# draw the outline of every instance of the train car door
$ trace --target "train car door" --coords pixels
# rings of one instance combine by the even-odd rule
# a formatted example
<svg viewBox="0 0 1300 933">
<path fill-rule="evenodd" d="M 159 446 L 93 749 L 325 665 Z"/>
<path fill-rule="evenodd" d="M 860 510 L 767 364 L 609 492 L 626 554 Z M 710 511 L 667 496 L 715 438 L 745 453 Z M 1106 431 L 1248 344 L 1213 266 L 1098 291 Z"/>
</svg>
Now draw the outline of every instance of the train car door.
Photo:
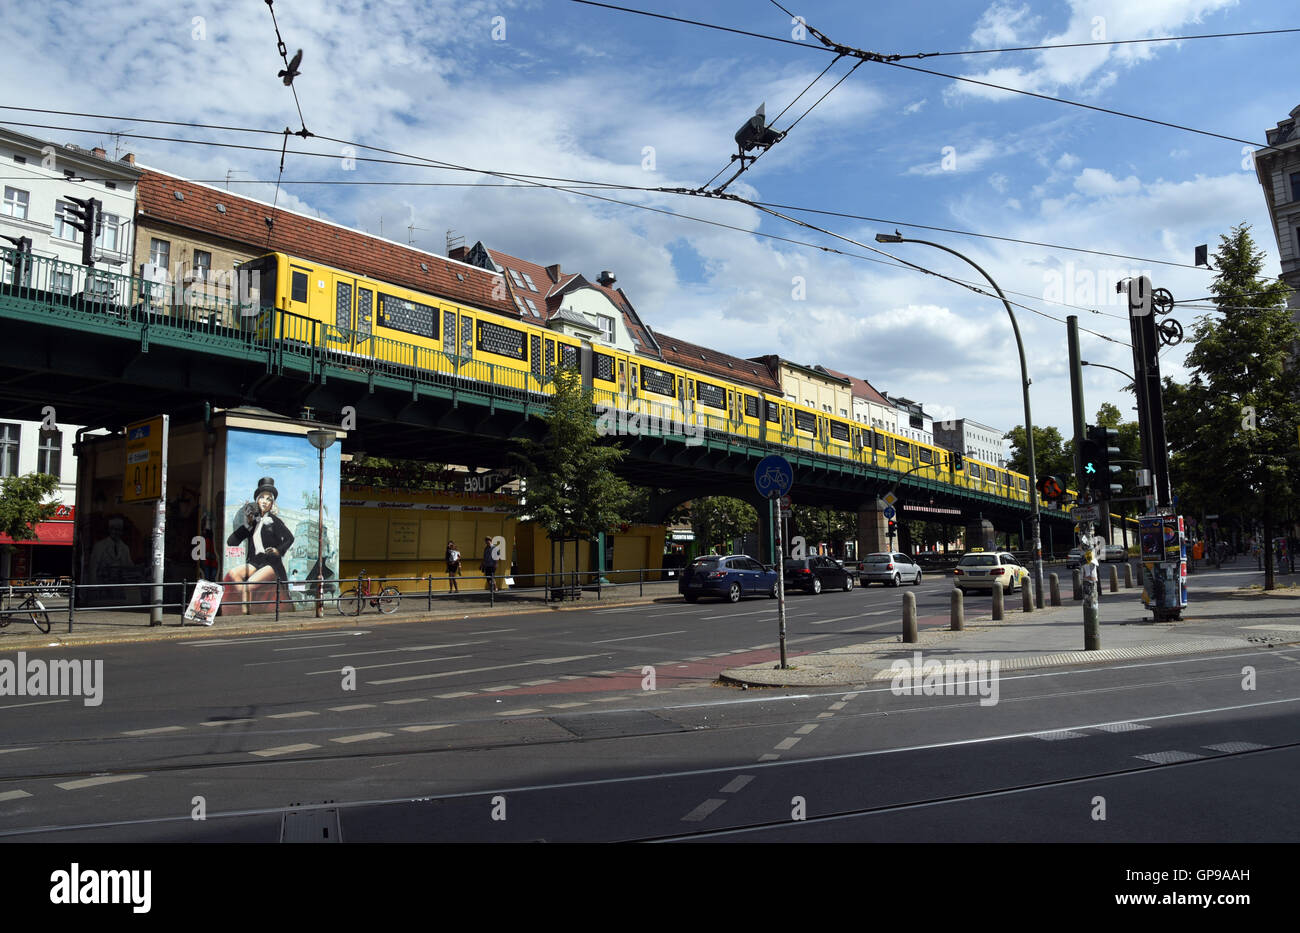
<svg viewBox="0 0 1300 933">
<path fill-rule="evenodd" d="M 619 360 L 617 365 L 618 383 L 618 391 L 620 396 L 626 397 L 628 392 L 627 385 L 627 381 L 626 362 L 623 360 Z"/>
<path fill-rule="evenodd" d="M 638 397 L 638 367 L 636 363 L 629 361 L 629 394 L 634 399 Z"/>
<path fill-rule="evenodd" d="M 679 400 L 679 404 L 683 412 L 689 413 L 690 409 L 690 403 L 687 397 L 685 389 L 685 381 L 683 376 L 679 375 L 676 378 L 677 395 Z"/>
</svg>

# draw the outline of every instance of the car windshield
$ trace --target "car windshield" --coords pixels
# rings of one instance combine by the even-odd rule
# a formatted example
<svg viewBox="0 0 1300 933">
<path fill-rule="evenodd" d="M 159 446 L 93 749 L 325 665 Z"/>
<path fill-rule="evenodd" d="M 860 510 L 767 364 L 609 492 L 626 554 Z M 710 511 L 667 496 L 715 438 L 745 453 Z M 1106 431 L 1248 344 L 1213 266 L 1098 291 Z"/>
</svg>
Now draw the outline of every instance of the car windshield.
<svg viewBox="0 0 1300 933">
<path fill-rule="evenodd" d="M 994 566 L 998 564 L 997 555 L 987 554 L 976 554 L 974 555 L 967 555 L 962 558 L 959 563 L 960 566 Z"/>
<path fill-rule="evenodd" d="M 872 554 L 867 556 L 866 561 L 868 563 L 886 563 L 891 562 L 893 558 L 890 554 Z"/>
<path fill-rule="evenodd" d="M 710 571 L 718 569 L 721 563 L 722 559 L 718 557 L 710 557 L 708 558 L 698 558 L 692 565 L 693 569 Z"/>
</svg>

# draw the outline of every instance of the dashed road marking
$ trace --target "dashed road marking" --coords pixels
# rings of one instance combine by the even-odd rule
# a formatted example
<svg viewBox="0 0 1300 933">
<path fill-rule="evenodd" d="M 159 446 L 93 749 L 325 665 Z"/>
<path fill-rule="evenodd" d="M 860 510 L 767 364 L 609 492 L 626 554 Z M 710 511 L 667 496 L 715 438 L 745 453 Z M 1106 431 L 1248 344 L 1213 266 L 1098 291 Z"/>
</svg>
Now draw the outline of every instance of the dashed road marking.
<svg viewBox="0 0 1300 933">
<path fill-rule="evenodd" d="M 1035 734 L 1031 737 L 1045 741 L 1057 741 L 1075 739 L 1087 737 L 1087 733 L 1067 730 L 1059 730 Z"/>
<path fill-rule="evenodd" d="M 161 727 L 145 729 L 125 731 L 121 733 L 122 735 L 133 736 L 139 736 L 164 733 L 178 731 L 184 731 L 185 727 L 177 726 L 168 726 L 166 727 Z"/>
<path fill-rule="evenodd" d="M 414 732 L 423 732 L 450 727 L 450 724 L 427 724 L 425 725 L 417 725 L 401 727 L 401 731 Z"/>
<path fill-rule="evenodd" d="M 768 761 L 779 760 L 781 756 L 776 754 L 770 753 L 766 753 L 762 755 L 757 759 L 761 762 Z"/>
<path fill-rule="evenodd" d="M 250 717 L 248 718 L 235 718 L 223 720 L 214 720 L 206 721 L 200 724 L 207 727 L 220 726 L 224 726 L 234 724 L 241 724 L 255 721 Z"/>
<path fill-rule="evenodd" d="M 695 822 L 702 821 L 727 801 L 721 798 L 709 798 L 680 819 L 683 821 L 688 821 Z"/>
<path fill-rule="evenodd" d="M 542 712 L 542 709 L 538 708 L 523 708 L 519 709 L 498 712 L 496 715 L 504 717 L 507 716 L 515 716 L 532 714 Z"/>
<path fill-rule="evenodd" d="M 1159 764 L 1167 764 L 1200 759 L 1207 757 L 1199 754 L 1174 750 L 1133 756 L 1137 758 Z"/>
<path fill-rule="evenodd" d="M 497 692 L 509 690 L 517 690 L 521 688 L 517 685 L 500 685 L 482 688 L 482 692 Z"/>
<path fill-rule="evenodd" d="M 818 728 L 818 724 L 814 723 L 806 724 L 795 730 L 797 735 L 806 735 Z"/>
<path fill-rule="evenodd" d="M 791 748 L 801 740 L 800 737 L 788 737 L 775 745 L 774 748 L 781 750 L 787 750 Z"/>
<path fill-rule="evenodd" d="M 598 644 L 616 642 L 627 640 L 633 640 L 679 634 L 684 634 L 686 630 L 669 632 L 655 633 L 600 640 L 592 642 L 592 644 Z"/>
<path fill-rule="evenodd" d="M 1128 722 L 1119 722 L 1100 725 L 1095 727 L 1103 731 L 1113 733 L 1119 733 L 1149 729 L 1150 727 L 1142 723 Z"/>
<path fill-rule="evenodd" d="M 551 664 L 566 663 L 585 660 L 602 655 L 594 655 L 572 656 L 539 659 L 528 661 L 470 669 L 413 675 L 404 677 L 373 681 L 367 681 L 372 685 L 379 686 L 397 683 L 479 673 L 494 670 Z"/>
<path fill-rule="evenodd" d="M 29 793 L 22 790 L 14 790 L 0 793 L 0 802 L 28 797 L 33 796 Z"/>
<path fill-rule="evenodd" d="M 417 698 L 409 698 L 384 701 L 385 705 L 402 705 L 423 702 L 427 702 L 428 698 L 421 697 Z"/>
<path fill-rule="evenodd" d="M 844 708 L 847 704 L 843 701 L 839 701 L 830 705 L 829 710 L 840 710 Z"/>
<path fill-rule="evenodd" d="M 456 692 L 438 695 L 435 697 L 438 699 L 453 699 L 467 697 L 477 695 L 471 691 L 467 692 L 463 691 L 461 692 Z"/>
<path fill-rule="evenodd" d="M 319 715 L 319 713 L 312 711 L 295 711 L 268 715 L 268 719 L 288 719 Z"/>
<path fill-rule="evenodd" d="M 578 707 L 588 705 L 584 700 L 579 702 L 569 702 L 557 704 L 551 704 L 549 708 L 558 709 L 565 709 Z"/>
<path fill-rule="evenodd" d="M 753 775 L 739 775 L 726 785 L 720 789 L 720 793 L 732 794 L 740 790 L 753 780 Z"/>
<path fill-rule="evenodd" d="M 126 775 L 107 775 L 59 783 L 54 786 L 66 790 L 72 790 L 139 779 L 147 777 L 143 774 L 128 774 Z"/>
<path fill-rule="evenodd" d="M 1267 748 L 1268 746 L 1259 743 L 1236 741 L 1203 746 L 1206 749 L 1228 753 L 1233 753 L 1249 751 Z"/>
<path fill-rule="evenodd" d="M 272 757 L 320 748 L 321 746 L 309 743 L 301 743 L 297 744 L 275 747 L 253 751 L 250 754 L 261 757 Z"/>
<path fill-rule="evenodd" d="M 522 684 L 526 686 L 538 686 L 551 684 L 558 682 L 552 678 L 546 678 L 542 679 L 527 681 L 522 681 Z"/>
<path fill-rule="evenodd" d="M 832 718 L 835 714 L 832 712 L 824 712 L 819 714 L 818 714 L 817 718 L 820 719 Z"/>
<path fill-rule="evenodd" d="M 387 737 L 391 737 L 391 733 L 383 732 L 371 732 L 333 738 L 329 741 L 342 744 L 373 740 Z"/>
<path fill-rule="evenodd" d="M 328 708 L 332 711 L 339 712 L 363 709 L 375 708 L 376 704 L 364 703 L 366 704 L 355 704 Z"/>
</svg>

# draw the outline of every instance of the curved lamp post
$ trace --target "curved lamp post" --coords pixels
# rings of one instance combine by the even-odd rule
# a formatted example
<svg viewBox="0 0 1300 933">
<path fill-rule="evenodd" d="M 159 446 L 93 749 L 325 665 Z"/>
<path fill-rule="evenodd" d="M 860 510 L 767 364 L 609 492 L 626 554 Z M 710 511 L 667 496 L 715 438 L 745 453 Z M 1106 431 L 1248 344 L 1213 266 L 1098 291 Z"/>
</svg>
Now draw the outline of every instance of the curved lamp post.
<svg viewBox="0 0 1300 933">
<path fill-rule="evenodd" d="M 1029 475 L 1029 491 L 1031 503 L 1031 547 L 1034 558 L 1033 570 L 1036 602 L 1040 608 L 1043 604 L 1043 566 L 1040 535 L 1041 516 L 1037 488 L 1036 465 L 1029 392 L 1030 383 L 1022 339 L 1012 307 L 999 286 L 985 270 L 966 256 L 946 246 L 934 242 L 906 238 L 897 233 L 893 234 L 878 234 L 874 237 L 878 243 L 915 243 L 931 246 L 956 256 L 975 268 L 993 288 L 1002 301 L 1011 321 L 1018 349 L 1021 372 Z"/>
<path fill-rule="evenodd" d="M 325 565 L 323 551 L 323 491 L 325 452 L 335 441 L 337 436 L 335 432 L 321 429 L 314 429 L 307 432 L 308 441 L 318 450 L 320 468 L 318 490 L 318 525 L 317 548 L 318 557 L 317 570 L 318 574 L 317 597 L 315 607 L 315 618 L 322 618 L 324 608 L 323 593 Z"/>
</svg>

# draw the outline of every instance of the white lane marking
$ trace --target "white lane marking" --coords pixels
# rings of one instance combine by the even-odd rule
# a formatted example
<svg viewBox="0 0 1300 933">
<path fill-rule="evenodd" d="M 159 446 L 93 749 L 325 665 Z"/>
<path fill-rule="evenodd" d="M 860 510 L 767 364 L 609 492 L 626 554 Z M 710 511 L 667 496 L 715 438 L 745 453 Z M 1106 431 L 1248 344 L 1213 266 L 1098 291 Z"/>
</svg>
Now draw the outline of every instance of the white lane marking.
<svg viewBox="0 0 1300 933">
<path fill-rule="evenodd" d="M 383 732 L 372 732 L 332 738 L 330 741 L 342 744 L 373 740 L 387 737 L 391 737 L 391 733 Z"/>
<path fill-rule="evenodd" d="M 774 748 L 784 751 L 790 749 L 801 740 L 799 737 L 788 737 L 775 745 Z"/>
<path fill-rule="evenodd" d="M 726 618 L 733 618 L 761 614 L 776 614 L 776 607 L 772 606 L 759 610 L 747 612 L 729 613 L 711 616 L 703 617 L 699 621 L 707 621 Z"/>
<path fill-rule="evenodd" d="M 759 762 L 772 761 L 779 760 L 780 756 L 776 754 L 770 753 L 765 753 L 758 758 Z"/>
<path fill-rule="evenodd" d="M 276 714 L 271 714 L 266 718 L 277 719 L 283 719 L 298 718 L 319 715 L 319 713 L 312 711 L 295 711 Z"/>
<path fill-rule="evenodd" d="M 359 666 L 354 666 L 354 670 L 366 670 L 415 664 L 424 664 L 436 662 L 463 659 L 473 657 L 469 655 L 453 656 L 426 658 L 382 664 Z M 310 672 L 306 672 L 306 676 L 325 675 L 332 675 L 336 676 L 340 673 L 338 668 Z"/>
<path fill-rule="evenodd" d="M 207 727 L 222 726 L 252 722 L 255 720 L 247 717 L 245 718 L 236 718 L 221 720 L 206 721 L 199 724 Z"/>
<path fill-rule="evenodd" d="M 513 716 L 526 715 L 543 712 L 541 708 L 522 708 L 513 710 L 499 712 L 495 714 L 503 717 L 508 716 Z"/>
<path fill-rule="evenodd" d="M 1103 731 L 1111 733 L 1119 733 L 1143 730 L 1151 727 L 1139 723 L 1131 722 L 1118 722 L 1097 727 Z"/>
<path fill-rule="evenodd" d="M 832 712 L 824 712 L 818 714 L 817 718 L 820 719 L 832 718 L 835 714 Z"/>
<path fill-rule="evenodd" d="M 436 699 L 453 699 L 478 695 L 474 692 L 470 691 L 468 692 L 458 692 L 436 695 Z"/>
<path fill-rule="evenodd" d="M 421 698 L 409 698 L 384 701 L 385 705 L 402 705 L 428 701 L 428 698 L 419 697 Z"/>
<path fill-rule="evenodd" d="M 0 706 L 0 710 L 20 708 L 32 706 L 45 705 L 71 702 L 70 698 L 61 698 L 52 700 L 36 701 Z"/>
<path fill-rule="evenodd" d="M 686 632 L 686 630 L 680 630 L 671 632 L 657 633 L 601 640 L 590 642 L 593 644 L 598 644 L 655 637 L 659 637 L 676 634 L 681 634 Z"/>
<path fill-rule="evenodd" d="M 376 704 L 365 703 L 361 704 L 356 704 L 327 708 L 331 711 L 339 712 L 375 708 Z"/>
<path fill-rule="evenodd" d="M 428 724 L 426 725 L 417 725 L 401 727 L 401 731 L 414 732 L 422 732 L 440 729 L 449 727 L 451 724 Z"/>
<path fill-rule="evenodd" d="M 1235 753 L 1256 750 L 1269 747 L 1258 743 L 1239 741 L 1233 741 L 1202 746 L 1207 749 L 1227 753 Z"/>
<path fill-rule="evenodd" d="M 376 686 L 476 673 L 544 664 L 563 663 L 604 656 L 593 654 L 591 655 L 551 658 L 471 669 L 416 675 L 406 677 L 366 682 L 370 685 Z M 578 679 L 578 675 L 574 675 L 574 679 Z"/>
<path fill-rule="evenodd" d="M 806 735 L 817 729 L 819 724 L 813 723 L 806 724 L 795 730 L 797 735 Z"/>
<path fill-rule="evenodd" d="M 522 689 L 517 685 L 500 685 L 481 688 L 482 692 L 497 692 Z"/>
<path fill-rule="evenodd" d="M 552 678 L 541 679 L 528 681 L 522 681 L 521 683 L 526 686 L 536 686 L 552 684 L 558 682 Z"/>
<path fill-rule="evenodd" d="M 72 790 L 112 783 L 121 782 L 144 778 L 145 774 L 129 774 L 125 775 L 108 775 L 57 783 L 56 787 L 66 790 Z"/>
<path fill-rule="evenodd" d="M 233 645 L 243 645 L 290 640 L 317 639 L 324 637 L 352 637 L 370 634 L 370 631 L 350 631 L 323 636 L 319 633 L 266 636 L 251 638 L 234 638 L 188 641 L 181 643 L 188 647 L 196 647 L 200 648 Z"/>
<path fill-rule="evenodd" d="M 17 747 L 0 749 L 0 754 L 33 750 L 37 746 L 31 746 L 27 747 Z"/>
<path fill-rule="evenodd" d="M 1047 741 L 1058 741 L 1075 739 L 1087 737 L 1086 733 L 1068 730 L 1060 730 L 1034 734 L 1031 738 Z"/>
<path fill-rule="evenodd" d="M 577 702 L 569 702 L 557 704 L 551 704 L 549 708 L 558 709 L 563 709 L 574 708 L 588 705 L 588 703 L 584 701 L 579 701 Z"/>
<path fill-rule="evenodd" d="M 725 793 L 729 794 L 737 792 L 753 780 L 753 775 L 739 775 L 719 790 L 720 793 Z"/>
<path fill-rule="evenodd" d="M 184 731 L 185 727 L 177 726 L 162 727 L 136 730 L 124 731 L 120 734 L 128 736 L 139 736 L 179 731 Z"/>
<path fill-rule="evenodd" d="M 6 792 L 0 793 L 0 802 L 28 797 L 33 796 L 29 793 L 22 790 L 15 790 Z"/>
<path fill-rule="evenodd" d="M 312 645 L 296 646 L 284 648 L 276 648 L 272 650 L 275 652 L 283 652 L 309 650 L 324 647 L 334 647 L 346 644 L 346 642 L 336 642 L 324 643 Z"/>
<path fill-rule="evenodd" d="M 507 629 L 487 630 L 474 630 L 475 634 L 507 633 L 517 631 L 513 628 L 505 628 Z M 566 633 L 557 633 L 561 635 Z"/>
<path fill-rule="evenodd" d="M 844 701 L 839 701 L 828 706 L 830 710 L 841 710 L 848 704 Z"/>
<path fill-rule="evenodd" d="M 1200 759 L 1206 757 L 1196 753 L 1185 752 L 1178 750 L 1171 750 L 1134 756 L 1139 759 L 1148 761 L 1158 764 L 1168 764 Z"/>
<path fill-rule="evenodd" d="M 321 746 L 309 743 L 296 744 L 276 747 L 258 750 L 251 752 L 252 755 L 263 757 L 271 757 L 281 755 L 288 754 L 320 748 Z"/>
<path fill-rule="evenodd" d="M 454 647 L 461 647 L 488 643 L 488 639 L 436 645 L 426 645 L 374 650 L 332 654 L 327 657 L 334 658 L 364 656 L 387 653 L 411 652 L 431 650 L 439 650 Z"/>
<path fill-rule="evenodd" d="M 697 822 L 703 820 L 727 801 L 721 798 L 709 798 L 680 819 L 683 821 Z"/>
<path fill-rule="evenodd" d="M 1243 626 L 1242 628 L 1253 630 L 1271 630 L 1294 631 L 1300 631 L 1300 625 L 1278 624 L 1272 625 L 1265 625 Z"/>
</svg>

